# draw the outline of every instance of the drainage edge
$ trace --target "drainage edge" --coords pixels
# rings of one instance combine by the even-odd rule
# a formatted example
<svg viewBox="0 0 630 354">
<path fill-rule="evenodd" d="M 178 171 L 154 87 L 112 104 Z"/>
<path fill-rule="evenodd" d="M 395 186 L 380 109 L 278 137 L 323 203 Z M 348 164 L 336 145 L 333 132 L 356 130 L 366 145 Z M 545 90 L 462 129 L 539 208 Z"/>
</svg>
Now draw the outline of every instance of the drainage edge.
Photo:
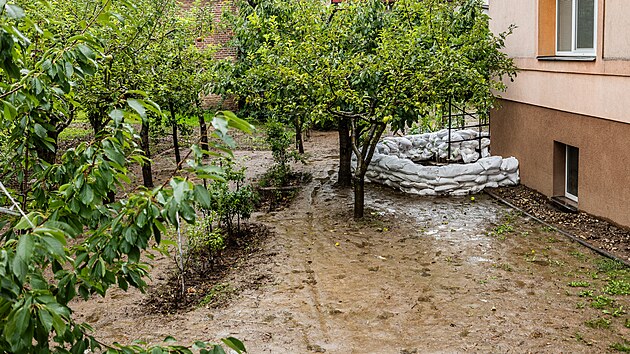
<svg viewBox="0 0 630 354">
<path fill-rule="evenodd" d="M 518 207 L 492 192 L 485 190 L 483 191 L 489 195 L 493 198 L 506 205 L 521 212 L 536 221 L 550 228 L 559 233 L 601 255 L 606 257 L 620 262 L 630 267 L 630 261 L 621 258 L 607 251 L 594 246 L 582 239 L 545 221 Z"/>
</svg>

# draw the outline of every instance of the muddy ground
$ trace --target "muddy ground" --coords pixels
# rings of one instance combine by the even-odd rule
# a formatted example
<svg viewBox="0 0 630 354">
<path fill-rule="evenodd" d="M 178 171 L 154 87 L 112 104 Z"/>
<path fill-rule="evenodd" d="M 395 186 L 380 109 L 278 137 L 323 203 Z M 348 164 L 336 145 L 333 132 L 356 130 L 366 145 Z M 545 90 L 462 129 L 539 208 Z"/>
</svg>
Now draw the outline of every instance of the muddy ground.
<svg viewBox="0 0 630 354">
<path fill-rule="evenodd" d="M 612 352 L 630 338 L 628 316 L 624 311 L 630 304 L 628 295 L 605 294 L 611 278 L 627 280 L 627 275 L 585 248 L 501 205 L 486 195 L 462 198 L 433 198 L 409 196 L 374 185 L 366 187 L 367 217 L 361 222 L 352 221 L 352 191 L 333 187 L 337 165 L 336 138 L 334 133 L 316 133 L 306 147 L 311 155 L 306 166 L 298 167 L 314 175 L 290 207 L 277 212 L 256 214 L 252 220 L 267 225 L 273 232 L 256 251 L 237 265 L 222 282 L 235 291 L 227 305 L 217 308 L 200 306 L 168 315 L 151 313 L 143 304 L 147 296 L 136 291 L 111 291 L 107 298 L 75 303 L 76 316 L 93 324 L 97 337 L 107 342 L 129 342 L 136 339 L 157 343 L 169 334 L 186 344 L 198 339 L 215 341 L 224 336 L 234 336 L 244 341 L 250 353 L 434 353 L 441 352 L 516 353 L 579 353 Z M 268 152 L 237 152 L 253 173 L 262 173 L 271 161 Z M 159 256 L 154 262 L 152 287 L 165 282 L 172 267 L 171 259 Z M 246 285 L 257 280 L 266 280 L 254 287 Z M 602 296 L 609 300 L 601 309 Z"/>
</svg>

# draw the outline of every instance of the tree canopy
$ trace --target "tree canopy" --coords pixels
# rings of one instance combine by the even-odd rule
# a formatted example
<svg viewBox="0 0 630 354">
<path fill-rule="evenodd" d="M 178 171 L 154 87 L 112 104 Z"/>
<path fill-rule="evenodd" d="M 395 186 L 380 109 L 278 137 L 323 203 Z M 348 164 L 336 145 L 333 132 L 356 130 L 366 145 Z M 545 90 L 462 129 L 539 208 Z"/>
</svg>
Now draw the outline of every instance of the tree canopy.
<svg viewBox="0 0 630 354">
<path fill-rule="evenodd" d="M 340 128 L 340 173 L 349 171 L 349 150 L 354 154 L 356 165 L 352 177 L 355 193 L 355 218 L 363 215 L 363 191 L 364 177 L 378 141 L 387 128 L 401 130 L 424 117 L 429 116 L 451 100 L 481 111 L 488 111 L 495 103 L 495 93 L 506 88 L 501 80 L 504 75 L 511 78 L 516 74 L 512 60 L 500 51 L 509 32 L 495 36 L 489 29 L 487 15 L 483 14 L 480 0 L 426 1 L 401 0 L 389 3 L 379 0 L 353 0 L 334 5 L 312 0 L 286 2 L 279 0 L 263 0 L 250 7 L 242 5 L 239 20 L 235 22 L 235 43 L 242 52 L 239 61 L 231 65 L 220 86 L 224 90 L 242 97 L 261 111 L 336 121 Z"/>
</svg>

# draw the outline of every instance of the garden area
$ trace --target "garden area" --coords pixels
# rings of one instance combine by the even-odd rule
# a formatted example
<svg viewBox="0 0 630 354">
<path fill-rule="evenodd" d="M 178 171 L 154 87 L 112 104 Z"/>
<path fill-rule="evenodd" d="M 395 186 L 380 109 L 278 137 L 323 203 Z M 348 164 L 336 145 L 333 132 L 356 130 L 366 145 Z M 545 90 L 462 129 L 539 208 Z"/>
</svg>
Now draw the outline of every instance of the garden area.
<svg viewBox="0 0 630 354">
<path fill-rule="evenodd" d="M 330 6 L 319 1 L 239 1 L 216 8 L 197 0 L 183 5 L 175 0 L 0 1 L 0 351 L 11 353 L 387 353 L 466 352 L 630 352 L 630 280 L 628 230 L 588 215 L 564 216 L 526 187 L 503 187 L 486 194 L 451 196 L 415 196 L 369 181 L 384 138 L 401 140 L 406 132 L 433 134 L 443 128 L 452 102 L 483 115 L 493 107 L 505 81 L 516 78 L 517 69 L 501 49 L 512 28 L 492 35 L 478 0 L 383 2 L 379 0 L 358 0 Z M 605 257 L 557 231 L 563 229 L 615 256 Z M 204 44 L 218 33 L 231 33 L 229 42 Z M 476 153 L 472 144 L 467 156 L 483 155 L 480 131 Z M 220 57 L 223 46 L 233 49 L 234 56 Z M 512 165 L 509 178 L 519 178 Z"/>
</svg>

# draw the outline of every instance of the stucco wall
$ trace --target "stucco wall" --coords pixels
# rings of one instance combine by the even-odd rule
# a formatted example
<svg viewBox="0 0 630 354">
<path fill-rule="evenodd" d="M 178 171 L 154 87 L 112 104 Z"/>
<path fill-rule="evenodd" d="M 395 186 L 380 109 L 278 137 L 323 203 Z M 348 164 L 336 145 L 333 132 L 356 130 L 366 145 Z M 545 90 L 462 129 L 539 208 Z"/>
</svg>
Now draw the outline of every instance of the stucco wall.
<svg viewBox="0 0 630 354">
<path fill-rule="evenodd" d="M 522 70 L 513 83 L 508 83 L 508 90 L 503 96 L 507 99 L 574 113 L 630 123 L 630 76 L 587 75 L 578 72 L 572 73 L 553 71 Z"/>
<path fill-rule="evenodd" d="M 514 82 L 507 82 L 508 91 L 501 95 L 506 99 L 563 111 L 622 122 L 630 122 L 630 46 L 630 0 L 598 0 L 597 45 L 595 60 L 586 62 L 538 60 L 538 56 L 555 55 L 555 0 L 490 0 L 491 29 L 496 33 L 514 22 L 519 28 L 506 41 L 506 52 L 513 58 L 520 71 Z"/>
<path fill-rule="evenodd" d="M 497 155 L 514 156 L 519 160 L 521 183 L 537 190 L 548 196 L 554 195 L 554 172 L 559 179 L 558 170 L 554 171 L 554 141 L 579 148 L 579 209 L 606 218 L 623 225 L 630 226 L 630 166 L 630 149 L 628 143 L 630 132 L 630 124 L 620 123 L 503 100 L 501 110 L 492 112 L 491 134 L 492 138 L 492 153 Z"/>
<path fill-rule="evenodd" d="M 537 38 L 536 34 L 537 18 L 537 4 L 536 0 L 490 0 L 489 7 L 490 24 L 491 30 L 495 33 L 499 33 L 504 32 L 513 24 L 517 26 L 513 34 L 507 38 L 505 52 L 512 57 L 536 57 L 536 46 Z"/>
<path fill-rule="evenodd" d="M 605 18 L 604 41 L 604 58 L 609 59 L 621 59 L 630 60 L 630 1 L 626 0 L 607 0 L 605 6 Z"/>
</svg>

